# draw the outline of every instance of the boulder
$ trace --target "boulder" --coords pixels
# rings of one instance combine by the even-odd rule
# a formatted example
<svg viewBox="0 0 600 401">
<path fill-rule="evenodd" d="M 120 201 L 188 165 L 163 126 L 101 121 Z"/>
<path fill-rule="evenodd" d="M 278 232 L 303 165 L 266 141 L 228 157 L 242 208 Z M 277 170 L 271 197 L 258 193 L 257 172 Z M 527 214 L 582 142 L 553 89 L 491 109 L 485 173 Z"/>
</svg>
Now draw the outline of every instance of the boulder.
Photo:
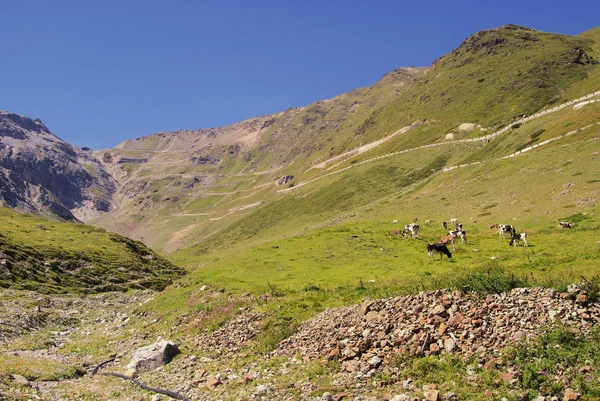
<svg viewBox="0 0 600 401">
<path fill-rule="evenodd" d="M 128 372 L 133 376 L 153 370 L 170 362 L 174 356 L 180 352 L 178 346 L 172 342 L 167 340 L 162 340 L 154 344 L 136 350 L 131 361 L 127 366 Z"/>
</svg>

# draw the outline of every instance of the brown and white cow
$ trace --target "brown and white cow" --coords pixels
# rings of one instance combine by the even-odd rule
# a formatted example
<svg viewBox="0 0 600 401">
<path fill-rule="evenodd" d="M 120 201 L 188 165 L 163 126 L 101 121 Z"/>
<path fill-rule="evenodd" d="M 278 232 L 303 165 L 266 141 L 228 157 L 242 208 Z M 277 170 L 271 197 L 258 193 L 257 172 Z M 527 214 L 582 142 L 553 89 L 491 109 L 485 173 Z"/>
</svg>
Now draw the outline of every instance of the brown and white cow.
<svg viewBox="0 0 600 401">
<path fill-rule="evenodd" d="M 451 244 L 452 246 L 452 250 L 455 251 L 455 245 L 457 236 L 452 234 L 448 234 L 450 235 L 445 235 L 440 237 L 437 242 L 437 244 L 445 244 L 443 245 Z"/>
</svg>

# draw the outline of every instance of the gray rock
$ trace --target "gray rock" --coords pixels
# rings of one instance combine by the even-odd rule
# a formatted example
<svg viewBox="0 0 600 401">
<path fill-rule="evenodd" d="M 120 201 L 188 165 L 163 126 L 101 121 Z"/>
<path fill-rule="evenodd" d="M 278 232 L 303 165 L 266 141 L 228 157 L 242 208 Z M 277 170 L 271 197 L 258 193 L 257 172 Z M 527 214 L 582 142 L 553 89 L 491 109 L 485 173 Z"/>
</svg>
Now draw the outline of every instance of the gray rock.
<svg viewBox="0 0 600 401">
<path fill-rule="evenodd" d="M 256 394 L 263 394 L 267 393 L 268 389 L 265 385 L 259 385 L 256 390 Z"/>
<path fill-rule="evenodd" d="M 163 340 L 159 342 L 146 347 L 141 348 L 136 351 L 131 361 L 127 366 L 128 372 L 133 376 L 153 370 L 170 362 L 174 356 L 180 352 L 177 346 L 172 342 L 167 340 Z"/>
<path fill-rule="evenodd" d="M 28 379 L 21 375 L 14 375 L 12 376 L 15 383 L 26 386 L 30 383 Z"/>
<path fill-rule="evenodd" d="M 410 396 L 404 393 L 403 393 L 393 397 L 390 401 L 411 401 L 412 399 Z"/>
</svg>

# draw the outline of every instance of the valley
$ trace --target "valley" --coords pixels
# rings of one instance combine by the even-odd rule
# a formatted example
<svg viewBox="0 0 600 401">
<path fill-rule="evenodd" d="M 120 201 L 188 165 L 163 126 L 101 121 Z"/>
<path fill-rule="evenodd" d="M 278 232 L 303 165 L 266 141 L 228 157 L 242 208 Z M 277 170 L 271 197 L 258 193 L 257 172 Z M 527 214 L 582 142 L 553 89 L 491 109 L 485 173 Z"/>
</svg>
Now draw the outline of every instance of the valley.
<svg viewBox="0 0 600 401">
<path fill-rule="evenodd" d="M 428 67 L 396 68 L 373 85 L 312 104 L 222 127 L 155 133 L 101 151 L 82 150 L 63 142 L 39 121 L 7 112 L 0 113 L 0 199 L 0 280 L 3 318 L 0 322 L 0 400 L 169 400 L 116 377 L 89 374 L 99 363 L 115 358 L 100 370 L 133 376 L 148 385 L 172 391 L 192 400 L 537 400 L 600 400 L 598 336 L 600 280 L 600 27 L 575 36 L 553 34 L 513 25 L 476 33 Z M 129 364 L 138 348 L 164 340 L 174 341 L 181 351 L 168 365 L 133 374 Z M 456 218 L 466 232 L 466 243 L 458 242 L 451 258 L 428 257 L 427 246 L 449 232 L 441 224 Z M 493 224 L 508 224 L 527 234 L 528 246 L 509 246 L 509 237 L 501 238 Z M 420 224 L 419 237 L 397 235 L 409 223 Z M 67 174 L 70 184 L 66 190 L 59 182 Z"/>
</svg>

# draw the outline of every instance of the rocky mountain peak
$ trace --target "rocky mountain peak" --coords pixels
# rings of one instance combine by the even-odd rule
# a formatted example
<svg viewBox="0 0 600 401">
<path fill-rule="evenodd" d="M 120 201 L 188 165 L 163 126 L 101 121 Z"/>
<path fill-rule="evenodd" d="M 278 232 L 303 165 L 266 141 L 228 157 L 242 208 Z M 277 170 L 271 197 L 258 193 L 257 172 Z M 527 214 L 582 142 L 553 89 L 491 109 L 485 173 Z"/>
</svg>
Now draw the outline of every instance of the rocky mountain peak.
<svg viewBox="0 0 600 401">
<path fill-rule="evenodd" d="M 92 154 L 66 142 L 55 135 L 39 120 L 6 111 L 0 111 L 0 185 L 0 203 L 19 210 L 53 216 L 71 220 L 75 219 L 86 220 L 86 217 L 110 210 L 111 195 L 115 190 L 116 186 L 113 179 L 105 171 Z"/>
</svg>

